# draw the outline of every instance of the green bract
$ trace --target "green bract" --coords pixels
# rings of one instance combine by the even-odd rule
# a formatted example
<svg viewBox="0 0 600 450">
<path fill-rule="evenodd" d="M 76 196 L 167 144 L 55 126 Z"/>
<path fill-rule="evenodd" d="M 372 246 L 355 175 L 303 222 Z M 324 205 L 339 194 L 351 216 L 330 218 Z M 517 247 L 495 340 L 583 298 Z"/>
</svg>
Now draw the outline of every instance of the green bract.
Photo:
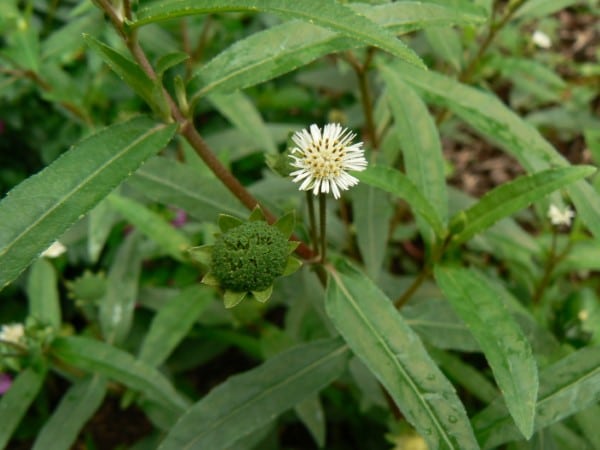
<svg viewBox="0 0 600 450">
<path fill-rule="evenodd" d="M 223 288 L 235 291 L 261 291 L 269 287 L 284 272 L 288 256 L 288 241 L 281 231 L 274 227 L 270 227 L 266 222 L 258 221 L 242 224 L 222 234 L 214 245 L 212 257 L 211 272 Z"/>
</svg>

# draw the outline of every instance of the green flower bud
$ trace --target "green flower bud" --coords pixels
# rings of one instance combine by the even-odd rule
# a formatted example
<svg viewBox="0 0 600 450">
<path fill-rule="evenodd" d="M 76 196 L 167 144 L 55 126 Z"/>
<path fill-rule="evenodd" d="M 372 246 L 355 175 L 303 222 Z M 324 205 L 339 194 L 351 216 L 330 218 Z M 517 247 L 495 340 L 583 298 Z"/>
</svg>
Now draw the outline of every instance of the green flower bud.
<svg viewBox="0 0 600 450">
<path fill-rule="evenodd" d="M 263 291 L 273 284 L 276 278 L 282 276 L 286 268 L 289 254 L 288 238 L 277 228 L 270 226 L 265 221 L 251 221 L 232 228 L 220 236 L 214 245 L 212 255 L 211 272 L 223 288 L 237 292 Z"/>
</svg>

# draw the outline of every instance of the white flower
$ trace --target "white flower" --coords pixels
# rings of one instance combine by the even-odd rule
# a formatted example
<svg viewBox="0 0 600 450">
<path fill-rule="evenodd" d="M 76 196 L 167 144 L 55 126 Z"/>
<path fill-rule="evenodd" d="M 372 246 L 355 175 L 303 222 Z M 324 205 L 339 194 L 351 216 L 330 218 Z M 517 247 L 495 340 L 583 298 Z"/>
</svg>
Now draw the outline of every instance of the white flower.
<svg viewBox="0 0 600 450">
<path fill-rule="evenodd" d="M 4 325 L 0 328 L 0 341 L 8 342 L 18 344 L 24 337 L 25 333 L 24 326 L 18 322 L 14 324 L 10 324 Z"/>
<path fill-rule="evenodd" d="M 67 248 L 61 242 L 57 241 L 55 241 L 52 245 L 41 254 L 42 257 L 51 258 L 56 258 L 58 257 L 67 251 Z"/>
<path fill-rule="evenodd" d="M 549 209 L 548 213 L 548 217 L 553 225 L 559 226 L 561 225 L 570 226 L 572 220 L 575 215 L 574 211 L 568 207 L 562 212 L 556 205 L 552 204 Z"/>
<path fill-rule="evenodd" d="M 552 43 L 550 37 L 545 33 L 539 30 L 537 30 L 533 33 L 532 38 L 532 40 L 535 45 L 541 48 L 545 49 L 549 49 L 552 45 Z"/>
<path fill-rule="evenodd" d="M 359 180 L 347 172 L 348 170 L 361 171 L 365 170 L 367 164 L 361 142 L 352 144 L 355 134 L 338 124 L 326 124 L 322 130 L 314 123 L 310 128 L 310 132 L 306 129 L 296 132 L 292 138 L 297 147 L 293 148 L 290 155 L 292 159 L 291 165 L 298 169 L 290 174 L 293 178 L 293 182 L 301 182 L 299 190 L 312 190 L 314 195 L 331 192 L 337 200 L 340 196 L 340 190 L 346 190 L 357 184 Z"/>
</svg>

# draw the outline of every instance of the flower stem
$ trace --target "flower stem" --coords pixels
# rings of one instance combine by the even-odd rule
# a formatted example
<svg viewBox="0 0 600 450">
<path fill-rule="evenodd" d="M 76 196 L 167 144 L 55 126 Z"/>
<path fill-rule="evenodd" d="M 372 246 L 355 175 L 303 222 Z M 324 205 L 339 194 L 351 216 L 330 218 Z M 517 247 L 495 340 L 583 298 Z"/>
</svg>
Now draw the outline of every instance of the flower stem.
<svg viewBox="0 0 600 450">
<path fill-rule="evenodd" d="M 414 280 L 407 290 L 394 302 L 394 306 L 398 309 L 401 309 L 404 305 L 412 296 L 419 288 L 428 277 L 430 272 L 427 266 L 425 266 Z"/>
<path fill-rule="evenodd" d="M 318 239 L 316 222 L 314 202 L 314 196 L 311 191 L 306 191 L 306 195 L 308 211 L 309 217 L 310 237 L 314 252 L 318 254 L 318 247 L 319 243 Z"/>
<path fill-rule="evenodd" d="M 320 193 L 318 197 L 319 197 L 319 208 L 320 230 L 320 239 L 321 245 L 320 260 L 323 265 L 326 261 L 326 249 L 327 245 L 326 232 L 326 194 Z"/>
</svg>

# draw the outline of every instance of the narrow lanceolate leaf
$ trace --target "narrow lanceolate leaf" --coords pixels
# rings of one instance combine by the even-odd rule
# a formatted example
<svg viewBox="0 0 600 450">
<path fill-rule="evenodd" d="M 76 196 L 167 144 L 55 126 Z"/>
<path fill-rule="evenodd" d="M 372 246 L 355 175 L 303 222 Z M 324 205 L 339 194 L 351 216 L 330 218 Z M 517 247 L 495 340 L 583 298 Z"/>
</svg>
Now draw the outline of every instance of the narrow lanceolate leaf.
<svg viewBox="0 0 600 450">
<path fill-rule="evenodd" d="M 36 371 L 30 367 L 21 372 L 14 380 L 9 390 L 0 397 L 0 429 L 0 448 L 5 449 L 11 437 L 41 388 L 46 374 L 46 370 Z"/>
<path fill-rule="evenodd" d="M 326 29 L 303 21 L 293 20 L 253 34 L 246 38 L 237 42 L 222 52 L 198 70 L 188 85 L 189 92 L 196 99 L 210 92 L 229 92 L 255 85 L 296 69 L 318 58 L 328 54 L 365 45 L 339 32 Z M 475 13 L 441 5 L 407 1 L 374 6 L 358 4 L 348 5 L 358 13 L 362 14 L 372 21 L 396 34 L 408 32 L 431 25 L 445 25 L 481 22 L 485 18 Z"/>
<path fill-rule="evenodd" d="M 410 206 L 414 213 L 429 224 L 440 239 L 446 236 L 447 232 L 441 218 L 434 207 L 430 203 L 407 176 L 401 172 L 392 168 L 383 166 L 371 166 L 362 172 L 353 173 L 359 180 L 371 186 L 379 188 L 405 200 Z"/>
<path fill-rule="evenodd" d="M 26 180 L 10 191 L 0 203 L 0 273 L 0 289 L 9 283 L 58 237 L 139 167 L 141 163 L 166 145 L 176 129 L 176 125 L 164 126 L 145 118 L 137 118 L 121 124 L 114 125 L 88 138 L 75 146 L 42 171 Z"/>
<path fill-rule="evenodd" d="M 160 372 L 148 365 L 136 359 L 128 353 L 102 342 L 83 337 L 59 337 L 53 341 L 50 350 L 53 356 L 70 365 L 89 373 L 98 374 L 123 384 L 133 390 L 140 392 L 159 405 L 174 419 L 180 416 L 188 407 L 187 401 L 175 390 L 171 384 Z"/>
<path fill-rule="evenodd" d="M 569 165 L 568 161 L 553 148 L 532 125 L 525 121 L 493 95 L 460 83 L 455 80 L 432 71 L 425 72 L 415 69 L 410 65 L 397 62 L 394 67 L 405 82 L 427 93 L 427 98 L 434 103 L 446 107 L 513 156 L 531 173 L 554 167 L 564 167 Z M 588 182 L 581 180 L 566 188 L 577 209 L 577 214 L 596 237 L 600 237 L 600 194 L 594 190 Z"/>
<path fill-rule="evenodd" d="M 534 430 L 538 431 L 575 413 L 583 410 L 600 400 L 600 346 L 583 348 L 551 365 L 540 372 L 540 386 L 536 408 L 536 416 Z M 473 425 L 482 448 L 495 448 L 504 443 L 519 439 L 521 436 L 510 415 L 501 399 L 497 399 L 473 419 Z"/>
<path fill-rule="evenodd" d="M 128 235 L 120 245 L 108 275 L 107 280 L 106 294 L 99 300 L 99 314 L 100 324 L 104 338 L 108 343 L 116 345 L 122 344 L 126 339 L 132 325 L 134 308 L 137 297 L 141 267 L 141 255 L 139 249 L 140 235 L 135 232 Z"/>
<path fill-rule="evenodd" d="M 357 242 L 367 273 L 373 280 L 377 280 L 383 265 L 388 244 L 388 238 L 391 218 L 393 213 L 393 207 L 388 194 L 366 184 L 361 184 L 352 191 L 353 210 L 359 212 L 356 216 L 354 223 L 356 228 Z"/>
<path fill-rule="evenodd" d="M 43 325 L 48 325 L 58 330 L 61 324 L 61 314 L 56 272 L 52 264 L 44 258 L 40 258 L 32 265 L 27 282 L 27 292 L 29 307 L 29 314 Z"/>
<path fill-rule="evenodd" d="M 528 439 L 532 436 L 538 387 L 538 377 L 537 368 L 531 347 L 523 333 L 503 303 L 502 296 L 494 292 L 494 284 L 487 282 L 482 275 L 468 269 L 437 266 L 435 270 L 435 279 L 456 312 L 468 326 L 484 353 L 503 396 L 505 402 L 521 433 Z"/>
<path fill-rule="evenodd" d="M 115 194 L 111 194 L 108 198 L 109 204 L 123 216 L 128 221 L 159 246 L 163 250 L 178 260 L 183 260 L 183 254 L 192 245 L 186 236 L 175 228 L 160 215 L 152 211 L 142 204 L 132 199 Z"/>
<path fill-rule="evenodd" d="M 279 354 L 258 367 L 245 373 L 230 378 L 189 409 L 171 430 L 159 448 L 163 450 L 202 450 L 207 449 L 216 450 L 227 449 L 236 441 L 266 425 L 275 417 L 314 394 L 335 380 L 344 370 L 348 353 L 347 347 L 338 339 L 317 341 L 296 347 Z"/>
<path fill-rule="evenodd" d="M 237 128 L 250 140 L 254 140 L 258 147 L 263 151 L 273 154 L 277 154 L 277 147 L 259 112 L 250 99 L 242 91 L 234 91 L 236 92 L 225 94 L 220 94 L 216 93 L 209 96 L 210 102 Z"/>
<path fill-rule="evenodd" d="M 142 343 L 139 355 L 139 359 L 151 366 L 158 366 L 163 363 L 176 347 L 185 337 L 200 314 L 214 299 L 213 289 L 200 285 L 192 285 L 170 300 L 160 309 L 152 321 L 147 334 Z"/>
<path fill-rule="evenodd" d="M 222 212 L 240 217 L 247 216 L 246 208 L 219 182 L 214 178 L 199 175 L 193 168 L 172 160 L 161 157 L 151 159 L 127 181 L 129 185 L 152 200 L 160 202 L 166 205 L 173 205 L 183 209 L 199 220 L 205 220 L 214 221 Z"/>
<path fill-rule="evenodd" d="M 353 351 L 377 377 L 397 404 L 406 418 L 426 440 L 430 448 L 442 450 L 452 449 L 459 450 L 479 449 L 466 413 L 453 387 L 429 356 L 419 338 L 406 323 L 383 292 L 364 275 L 352 268 L 344 268 L 343 272 L 330 268 L 330 281 L 327 289 L 326 302 L 327 313 L 340 333 Z"/>
<path fill-rule="evenodd" d="M 45 450 L 49 449 L 58 450 L 67 450 L 71 449 L 82 428 L 101 405 L 107 391 L 107 382 L 100 376 L 96 375 L 76 382 L 63 396 L 57 408 L 46 422 L 37 437 L 33 446 L 33 450 Z"/>
<path fill-rule="evenodd" d="M 243 11 L 256 12 L 261 11 L 275 13 L 287 18 L 300 19 L 340 33 L 353 39 L 382 49 L 420 68 L 425 67 L 419 57 L 392 34 L 365 17 L 356 13 L 350 8 L 331 0 L 304 0 L 300 2 L 283 2 L 279 0 L 207 0 L 200 2 L 193 0 L 166 0 L 154 3 L 142 8 L 138 12 L 138 18 L 131 26 L 137 26 L 153 22 L 189 15 L 214 13 L 232 11 Z"/>
<path fill-rule="evenodd" d="M 452 218 L 450 227 L 456 233 L 451 241 L 455 244 L 459 244 L 468 240 L 476 234 L 488 228 L 501 219 L 514 213 L 554 191 L 594 173 L 596 169 L 590 166 L 574 166 L 546 170 L 530 175 L 523 176 L 502 185 L 485 194 L 476 204 L 466 210 L 460 212 Z"/>
<path fill-rule="evenodd" d="M 89 46 L 100 55 L 107 65 L 128 85 L 157 112 L 164 116 L 168 116 L 168 107 L 164 97 L 162 87 L 151 79 L 137 63 L 121 54 L 105 44 L 99 41 L 90 35 L 84 34 L 84 39 Z"/>
<path fill-rule="evenodd" d="M 441 145 L 436 125 L 425 104 L 412 88 L 401 80 L 396 72 L 386 66 L 381 66 L 380 72 L 386 84 L 387 89 L 386 93 L 394 119 L 395 130 L 401 137 L 401 146 L 407 175 L 415 184 L 422 194 L 435 209 L 438 217 L 445 223 L 448 215 L 448 199 L 446 190 L 444 162 Z M 430 232 L 425 234 L 421 223 L 421 229 L 427 241 L 431 241 Z"/>
</svg>

